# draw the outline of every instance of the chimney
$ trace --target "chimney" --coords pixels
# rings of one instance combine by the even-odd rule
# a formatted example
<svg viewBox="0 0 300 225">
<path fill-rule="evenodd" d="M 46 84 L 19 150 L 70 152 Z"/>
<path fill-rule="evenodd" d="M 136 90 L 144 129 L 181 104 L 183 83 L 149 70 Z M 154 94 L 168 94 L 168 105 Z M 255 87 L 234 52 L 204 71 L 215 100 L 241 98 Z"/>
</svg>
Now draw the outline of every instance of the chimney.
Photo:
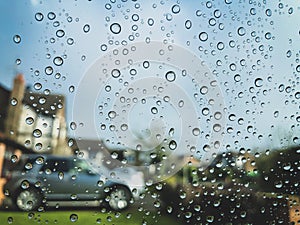
<svg viewBox="0 0 300 225">
<path fill-rule="evenodd" d="M 25 80 L 23 74 L 19 74 L 15 77 L 13 87 L 10 96 L 6 121 L 5 132 L 6 137 L 13 140 L 17 141 L 18 130 L 21 116 L 23 104 L 22 102 L 24 97 L 25 85 Z"/>
</svg>

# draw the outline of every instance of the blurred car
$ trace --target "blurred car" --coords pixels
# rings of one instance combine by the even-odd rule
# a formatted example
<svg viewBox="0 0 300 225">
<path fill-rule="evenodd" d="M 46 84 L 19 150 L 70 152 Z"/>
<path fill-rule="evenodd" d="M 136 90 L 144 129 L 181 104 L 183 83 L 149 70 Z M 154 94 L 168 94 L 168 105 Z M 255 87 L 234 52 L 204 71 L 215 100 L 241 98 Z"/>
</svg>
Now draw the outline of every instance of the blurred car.
<svg viewBox="0 0 300 225">
<path fill-rule="evenodd" d="M 73 157 L 62 157 L 50 155 L 22 155 L 16 165 L 14 169 L 7 174 L 7 182 L 4 187 L 5 194 L 10 197 L 18 209 L 23 211 L 42 210 L 44 206 L 96 206 L 104 204 L 108 205 L 113 210 L 124 210 L 129 206 L 133 199 L 133 195 L 129 186 L 121 182 L 120 183 L 112 181 L 99 175 L 87 161 Z"/>
</svg>

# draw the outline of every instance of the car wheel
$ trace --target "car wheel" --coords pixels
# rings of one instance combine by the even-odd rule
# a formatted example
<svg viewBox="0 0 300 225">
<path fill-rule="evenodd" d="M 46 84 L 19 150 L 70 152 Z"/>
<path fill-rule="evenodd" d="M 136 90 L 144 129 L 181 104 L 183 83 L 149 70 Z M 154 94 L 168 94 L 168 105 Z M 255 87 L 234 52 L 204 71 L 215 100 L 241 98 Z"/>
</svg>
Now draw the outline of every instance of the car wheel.
<svg viewBox="0 0 300 225">
<path fill-rule="evenodd" d="M 38 189 L 29 188 L 29 189 L 19 191 L 15 199 L 15 203 L 18 209 L 22 211 L 32 211 L 36 210 L 41 206 L 42 202 L 42 196 Z"/>
<path fill-rule="evenodd" d="M 108 197 L 109 197 L 108 203 L 110 208 L 113 210 L 117 211 L 118 210 L 122 210 L 126 209 L 129 205 L 130 204 L 130 200 L 132 197 L 132 195 L 129 189 L 123 186 L 116 186 L 118 187 L 113 187 L 112 191 L 110 192 Z"/>
</svg>

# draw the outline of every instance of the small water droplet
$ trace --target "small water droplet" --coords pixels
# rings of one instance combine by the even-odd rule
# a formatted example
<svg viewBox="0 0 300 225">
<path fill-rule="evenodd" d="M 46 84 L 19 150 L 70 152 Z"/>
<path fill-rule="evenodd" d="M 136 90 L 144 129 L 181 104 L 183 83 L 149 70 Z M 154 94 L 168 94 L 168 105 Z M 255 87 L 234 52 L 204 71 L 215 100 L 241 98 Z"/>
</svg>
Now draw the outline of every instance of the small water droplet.
<svg viewBox="0 0 300 225">
<path fill-rule="evenodd" d="M 60 56 L 56 57 L 53 59 L 53 63 L 57 66 L 61 66 L 63 64 L 63 60 L 62 57 L 58 57 Z"/>
<path fill-rule="evenodd" d="M 72 222 L 76 222 L 78 219 L 78 215 L 76 214 L 71 214 L 70 217 L 70 221 Z"/>
<path fill-rule="evenodd" d="M 49 20 L 54 20 L 56 18 L 56 14 L 53 12 L 49 12 L 47 16 Z"/>
<path fill-rule="evenodd" d="M 72 84 L 69 88 L 69 92 L 72 93 L 75 91 L 75 88 Z"/>
<path fill-rule="evenodd" d="M 18 104 L 18 100 L 16 98 L 12 98 L 10 102 L 12 106 L 16 106 Z"/>
<path fill-rule="evenodd" d="M 201 32 L 199 35 L 199 39 L 204 42 L 205 41 L 209 40 L 208 39 L 208 34 L 205 32 Z"/>
<path fill-rule="evenodd" d="M 45 69 L 46 76 L 47 75 L 51 75 L 53 72 L 53 68 L 51 66 L 47 66 Z"/>
<path fill-rule="evenodd" d="M 70 125 L 71 130 L 76 130 L 77 126 L 78 125 L 74 122 L 71 122 Z"/>
<path fill-rule="evenodd" d="M 111 72 L 112 77 L 116 78 L 120 77 L 121 73 L 120 70 L 116 69 L 113 69 Z"/>
<path fill-rule="evenodd" d="M 32 133 L 35 138 L 40 138 L 42 135 L 42 131 L 39 129 L 35 129 Z"/>
<path fill-rule="evenodd" d="M 187 20 L 186 19 L 185 24 L 186 29 L 190 29 L 192 26 L 192 22 L 189 20 Z"/>
<path fill-rule="evenodd" d="M 19 44 L 21 41 L 21 37 L 18 35 L 14 35 L 13 39 L 14 43 Z"/>
<path fill-rule="evenodd" d="M 60 30 L 62 29 L 56 31 L 56 35 L 58 38 L 62 38 L 65 34 L 64 30 Z"/>
<path fill-rule="evenodd" d="M 121 31 L 121 25 L 118 23 L 113 23 L 112 25 L 111 23 L 110 30 L 113 34 L 119 34 Z"/>
<path fill-rule="evenodd" d="M 89 24 L 85 24 L 83 28 L 83 30 L 86 34 L 87 33 L 90 31 L 90 25 Z"/>
<path fill-rule="evenodd" d="M 40 12 L 39 12 L 35 14 L 35 19 L 38 21 L 42 21 L 44 17 L 44 15 Z"/>
<path fill-rule="evenodd" d="M 237 31 L 238 35 L 243 36 L 246 34 L 246 29 L 243 27 L 239 27 Z"/>
<path fill-rule="evenodd" d="M 177 5 L 173 5 L 171 10 L 173 10 L 171 11 L 175 14 L 178 14 L 180 11 L 180 6 L 176 4 Z"/>
<path fill-rule="evenodd" d="M 176 80 L 176 75 L 174 71 L 168 71 L 165 76 L 166 80 L 170 82 L 172 82 Z"/>
<path fill-rule="evenodd" d="M 171 140 L 169 144 L 169 148 L 172 150 L 175 150 L 177 148 L 177 144 L 176 141 L 172 140 Z"/>
</svg>

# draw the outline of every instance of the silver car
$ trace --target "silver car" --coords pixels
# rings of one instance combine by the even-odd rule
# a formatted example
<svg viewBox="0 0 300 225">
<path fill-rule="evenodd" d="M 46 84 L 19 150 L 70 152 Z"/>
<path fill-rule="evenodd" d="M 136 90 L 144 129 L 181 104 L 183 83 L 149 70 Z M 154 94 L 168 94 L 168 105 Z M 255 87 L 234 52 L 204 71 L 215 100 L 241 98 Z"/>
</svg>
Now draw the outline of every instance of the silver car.
<svg viewBox="0 0 300 225">
<path fill-rule="evenodd" d="M 26 211 L 39 210 L 43 210 L 45 206 L 54 206 L 58 207 L 63 206 L 99 206 L 105 204 L 109 206 L 112 210 L 122 210 L 127 208 L 133 200 L 132 192 L 127 185 L 120 183 L 113 182 L 107 179 L 103 179 L 86 161 L 75 157 L 61 157 L 50 155 L 22 155 L 14 168 L 7 175 L 8 180 L 4 187 L 6 196 L 10 197 L 13 202 L 19 210 Z"/>
</svg>

